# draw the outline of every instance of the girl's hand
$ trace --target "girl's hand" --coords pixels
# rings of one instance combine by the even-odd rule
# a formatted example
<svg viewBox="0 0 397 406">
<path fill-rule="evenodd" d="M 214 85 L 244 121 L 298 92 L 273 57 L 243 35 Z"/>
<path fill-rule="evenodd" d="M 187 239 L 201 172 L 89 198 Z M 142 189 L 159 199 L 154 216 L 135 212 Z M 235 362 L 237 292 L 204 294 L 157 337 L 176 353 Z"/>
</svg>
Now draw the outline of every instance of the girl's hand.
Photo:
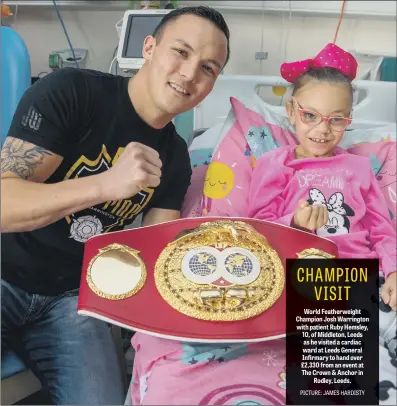
<svg viewBox="0 0 397 406">
<path fill-rule="evenodd" d="M 327 208 L 323 205 L 317 205 L 313 206 L 309 204 L 306 200 L 301 200 L 297 209 L 294 215 L 293 221 L 293 225 L 299 228 L 303 228 L 312 231 L 316 230 L 327 224 L 328 220 L 328 212 Z"/>
</svg>

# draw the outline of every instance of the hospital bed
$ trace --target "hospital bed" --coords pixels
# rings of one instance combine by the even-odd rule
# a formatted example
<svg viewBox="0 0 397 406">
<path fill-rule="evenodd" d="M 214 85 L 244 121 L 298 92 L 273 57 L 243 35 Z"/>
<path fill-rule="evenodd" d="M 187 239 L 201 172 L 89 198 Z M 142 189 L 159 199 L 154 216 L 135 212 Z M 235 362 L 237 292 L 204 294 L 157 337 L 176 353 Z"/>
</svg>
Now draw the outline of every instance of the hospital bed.
<svg viewBox="0 0 397 406">
<path fill-rule="evenodd" d="M 279 122 L 286 121 L 286 113 L 284 105 L 272 105 L 261 99 L 258 95 L 260 88 L 289 87 L 289 83 L 280 77 L 270 76 L 221 75 L 218 79 L 211 94 L 193 111 L 192 133 L 188 140 L 188 145 L 192 156 L 195 152 L 204 151 L 209 155 L 220 143 L 226 131 L 224 127 L 228 125 L 227 118 L 232 109 L 230 98 L 234 98 L 240 101 L 249 109 L 258 112 L 261 116 L 264 111 L 275 117 Z M 383 133 L 390 133 L 390 141 L 395 141 L 397 113 L 396 108 L 396 82 L 362 81 L 357 81 L 353 83 L 355 103 L 353 111 L 353 123 L 347 130 L 341 146 L 346 148 L 360 142 L 375 142 L 380 140 Z M 183 211 L 183 216 L 188 216 L 194 211 L 193 206 L 199 207 L 197 200 L 201 198 L 205 173 L 201 166 L 199 176 L 197 168 L 193 168 L 193 182 L 188 192 Z M 288 93 L 284 96 L 283 103 L 288 99 Z"/>
<path fill-rule="evenodd" d="M 231 97 L 235 98 L 244 103 L 247 108 L 258 110 L 258 105 L 281 117 L 286 117 L 285 107 L 281 105 L 271 105 L 263 101 L 258 95 L 260 87 L 290 86 L 282 77 L 264 76 L 221 75 L 218 79 L 211 94 L 198 106 L 193 111 L 192 133 L 188 140 L 189 152 L 193 154 L 198 151 L 215 151 L 226 131 L 227 122 L 231 109 Z M 354 81 L 355 97 L 355 103 L 353 115 L 353 122 L 347 133 L 347 139 L 350 130 L 357 139 L 353 142 L 379 142 L 377 128 L 382 135 L 388 133 L 390 137 L 389 141 L 395 142 L 397 113 L 396 108 L 396 82 L 364 81 Z M 396 359 L 384 347 L 380 345 L 380 373 L 379 384 L 381 395 L 380 404 L 395 404 L 396 396 L 396 391 L 393 387 L 396 383 Z M 192 207 L 187 208 L 186 205 L 195 206 L 199 211 L 204 183 L 205 169 L 197 176 L 193 176 L 192 181 L 182 213 L 185 217 L 192 214 Z M 125 404 L 131 405 L 130 391 L 127 395 Z M 208 166 L 209 162 L 207 159 L 202 165 Z M 194 166 L 193 173 L 198 168 Z"/>
<path fill-rule="evenodd" d="M 194 109 L 193 122 L 193 128 L 196 132 L 204 129 L 208 129 L 217 125 L 223 123 L 230 109 L 229 97 L 234 97 L 245 103 L 247 107 L 252 106 L 252 102 L 257 102 L 257 95 L 260 87 L 288 87 L 290 84 L 280 77 L 272 76 L 221 75 L 218 79 L 213 90 L 207 98 L 198 106 Z M 351 128 L 370 128 L 376 126 L 383 126 L 396 122 L 396 83 L 392 82 L 370 81 L 354 81 L 355 99 L 360 99 L 360 102 L 354 106 L 353 120 L 353 124 Z M 285 110 L 284 106 L 274 106 L 268 105 L 268 108 L 281 115 L 285 115 Z"/>
</svg>

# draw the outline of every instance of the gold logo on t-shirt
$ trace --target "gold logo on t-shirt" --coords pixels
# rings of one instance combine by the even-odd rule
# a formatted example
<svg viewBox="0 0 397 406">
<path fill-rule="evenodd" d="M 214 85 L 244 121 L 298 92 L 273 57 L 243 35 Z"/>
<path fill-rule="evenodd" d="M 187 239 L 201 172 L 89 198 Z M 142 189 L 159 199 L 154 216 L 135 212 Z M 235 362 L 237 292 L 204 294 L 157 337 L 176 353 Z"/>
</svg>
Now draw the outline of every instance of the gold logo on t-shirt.
<svg viewBox="0 0 397 406">
<path fill-rule="evenodd" d="M 151 199 L 154 193 L 154 189 L 146 188 L 130 199 L 126 199 L 106 202 L 100 205 L 94 206 L 64 218 L 70 226 L 71 224 L 70 237 L 79 242 L 85 242 L 91 237 L 97 234 L 120 230 L 124 228 L 126 222 L 135 218 L 147 205 Z M 96 159 L 92 160 L 83 155 L 73 164 L 65 176 L 64 180 L 75 179 L 100 173 L 109 169 L 115 164 L 125 148 L 119 148 L 112 158 L 104 144 L 100 153 Z"/>
</svg>

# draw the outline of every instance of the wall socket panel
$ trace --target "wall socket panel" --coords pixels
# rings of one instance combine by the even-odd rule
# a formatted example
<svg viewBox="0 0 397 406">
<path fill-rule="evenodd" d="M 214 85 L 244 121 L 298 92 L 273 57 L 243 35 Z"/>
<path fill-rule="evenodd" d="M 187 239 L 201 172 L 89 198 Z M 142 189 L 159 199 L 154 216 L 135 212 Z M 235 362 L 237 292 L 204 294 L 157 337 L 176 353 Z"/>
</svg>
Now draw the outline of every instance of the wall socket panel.
<svg viewBox="0 0 397 406">
<path fill-rule="evenodd" d="M 255 60 L 264 60 L 268 59 L 268 52 L 255 52 Z"/>
</svg>

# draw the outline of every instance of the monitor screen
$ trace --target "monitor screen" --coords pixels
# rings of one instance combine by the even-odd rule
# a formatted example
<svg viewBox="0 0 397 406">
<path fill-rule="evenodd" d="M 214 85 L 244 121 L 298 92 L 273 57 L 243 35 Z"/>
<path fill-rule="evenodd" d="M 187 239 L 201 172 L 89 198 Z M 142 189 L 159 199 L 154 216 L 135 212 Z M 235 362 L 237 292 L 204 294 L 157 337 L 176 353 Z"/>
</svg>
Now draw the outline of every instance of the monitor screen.
<svg viewBox="0 0 397 406">
<path fill-rule="evenodd" d="M 147 15 L 141 16 L 133 15 L 129 15 L 127 24 L 124 44 L 124 48 L 122 54 L 122 58 L 142 58 L 142 53 L 143 43 L 146 36 L 151 35 L 164 16 L 165 15 Z"/>
</svg>

